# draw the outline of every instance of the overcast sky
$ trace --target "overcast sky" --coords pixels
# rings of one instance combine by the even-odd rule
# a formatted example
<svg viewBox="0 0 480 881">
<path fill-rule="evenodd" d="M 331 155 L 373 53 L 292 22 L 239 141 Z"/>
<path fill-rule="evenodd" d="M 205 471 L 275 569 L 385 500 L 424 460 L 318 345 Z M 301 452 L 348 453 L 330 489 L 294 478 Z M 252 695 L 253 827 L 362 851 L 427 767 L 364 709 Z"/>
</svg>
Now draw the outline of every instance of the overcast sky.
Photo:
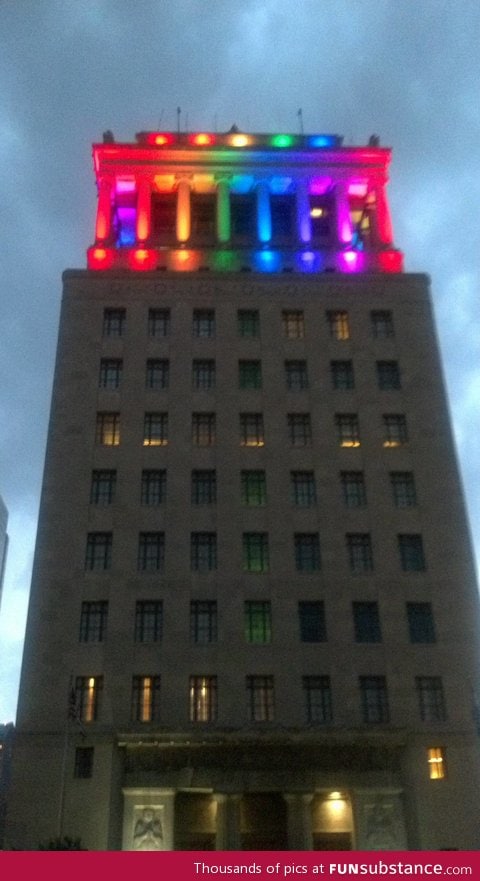
<svg viewBox="0 0 480 881">
<path fill-rule="evenodd" d="M 406 254 L 406 270 L 431 274 L 438 329 L 475 546 L 480 560 L 480 515 L 479 478 L 480 324 L 478 304 L 480 289 L 480 3 L 476 0 L 0 0 L 0 237 L 0 319 L 0 492 L 9 510 L 10 549 L 0 616 L 0 723 L 14 719 L 46 437 L 63 268 L 85 268 L 85 249 L 92 243 L 96 200 L 90 148 L 110 128 L 118 140 L 131 141 L 139 130 L 175 130 L 177 105 L 191 130 L 227 130 L 234 122 L 246 132 L 298 131 L 297 109 L 302 108 L 305 133 L 341 133 L 346 143 L 365 144 L 373 132 L 394 149 L 389 190 L 397 246 Z"/>
</svg>

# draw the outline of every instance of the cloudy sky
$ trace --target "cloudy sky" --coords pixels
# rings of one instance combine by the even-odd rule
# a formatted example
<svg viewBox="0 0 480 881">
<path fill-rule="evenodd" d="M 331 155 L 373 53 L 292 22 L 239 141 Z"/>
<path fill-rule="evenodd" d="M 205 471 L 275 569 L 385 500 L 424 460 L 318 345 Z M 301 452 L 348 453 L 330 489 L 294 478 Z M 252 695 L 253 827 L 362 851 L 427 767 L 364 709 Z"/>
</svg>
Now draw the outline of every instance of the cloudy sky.
<svg viewBox="0 0 480 881">
<path fill-rule="evenodd" d="M 373 132 L 394 149 L 389 190 L 397 245 L 406 253 L 406 271 L 426 271 L 431 275 L 438 329 L 475 546 L 480 560 L 480 456 L 478 451 L 480 387 L 480 321 L 477 303 L 480 290 L 480 3 L 476 0 L 89 0 L 0 0 L 0 240 L 0 491 L 9 509 L 10 548 L 0 618 L 0 723 L 14 718 L 46 437 L 63 269 L 85 267 L 85 248 L 92 243 L 96 199 L 90 145 L 111 128 L 117 140 L 130 141 L 138 130 L 175 129 L 177 105 L 191 130 L 227 130 L 235 122 L 243 131 L 298 131 L 297 109 L 302 108 L 305 132 L 343 134 L 347 143 L 364 144 Z"/>
</svg>

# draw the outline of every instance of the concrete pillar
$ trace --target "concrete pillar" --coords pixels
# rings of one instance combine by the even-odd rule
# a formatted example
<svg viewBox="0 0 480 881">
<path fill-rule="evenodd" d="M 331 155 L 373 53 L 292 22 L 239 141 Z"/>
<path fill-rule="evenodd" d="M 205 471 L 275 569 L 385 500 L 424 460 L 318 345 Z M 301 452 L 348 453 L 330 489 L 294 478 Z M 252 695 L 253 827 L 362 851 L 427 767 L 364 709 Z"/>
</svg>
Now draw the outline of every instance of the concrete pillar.
<svg viewBox="0 0 480 881">
<path fill-rule="evenodd" d="M 241 849 L 240 815 L 240 806 L 241 794 L 229 794 L 217 793 L 213 795 L 217 805 L 216 834 L 216 850 L 227 850 L 229 851 Z"/>
<path fill-rule="evenodd" d="M 385 183 L 376 184 L 375 191 L 375 210 L 372 215 L 373 228 L 372 234 L 375 244 L 382 246 L 391 246 L 393 242 L 393 232 L 391 219 L 388 202 L 386 194 L 386 187 Z"/>
<path fill-rule="evenodd" d="M 96 221 L 95 234 L 95 240 L 97 244 L 104 243 L 110 239 L 111 233 L 112 205 L 112 194 L 113 182 L 111 178 L 105 177 L 100 179 L 99 186 Z"/>
<path fill-rule="evenodd" d="M 151 231 L 151 193 L 150 182 L 147 180 L 140 180 L 138 185 L 137 202 L 136 234 L 137 242 L 142 243 L 146 242 L 150 237 Z"/>
<path fill-rule="evenodd" d="M 189 181 L 185 179 L 181 179 L 178 184 L 177 193 L 176 235 L 178 241 L 182 243 L 187 242 L 190 237 L 191 231 L 191 210 L 190 187 Z"/>
<path fill-rule="evenodd" d="M 270 199 L 269 187 L 267 181 L 260 181 L 257 185 L 257 235 L 260 243 L 265 244 L 271 241 L 272 235 L 272 225 Z"/>
<path fill-rule="evenodd" d="M 348 196 L 348 184 L 344 181 L 338 181 L 335 186 L 334 192 L 336 223 L 336 233 L 338 245 L 341 249 L 347 247 L 351 244 L 353 235 Z"/>
<path fill-rule="evenodd" d="M 303 244 L 308 244 L 311 240 L 312 235 L 311 228 L 310 206 L 307 185 L 305 180 L 301 180 L 297 181 L 296 194 L 297 234 L 299 241 Z"/>
<path fill-rule="evenodd" d="M 133 851 L 172 851 L 174 847 L 174 806 L 175 790 L 171 789 L 149 788 L 123 788 L 124 803 L 123 832 L 122 850 Z"/>
<path fill-rule="evenodd" d="M 222 243 L 226 243 L 230 240 L 231 232 L 230 205 L 230 196 L 229 187 L 227 181 L 219 181 L 217 185 L 217 201 L 216 224 L 217 240 Z"/>
<path fill-rule="evenodd" d="M 293 793 L 284 793 L 283 796 L 287 806 L 287 823 L 288 845 L 288 850 L 313 850 L 311 805 L 313 798 L 313 794 Z"/>
<path fill-rule="evenodd" d="M 354 818 L 356 834 L 355 849 L 371 851 L 407 850 L 408 846 L 406 833 L 402 793 L 400 789 L 373 789 L 353 790 L 352 797 Z"/>
</svg>

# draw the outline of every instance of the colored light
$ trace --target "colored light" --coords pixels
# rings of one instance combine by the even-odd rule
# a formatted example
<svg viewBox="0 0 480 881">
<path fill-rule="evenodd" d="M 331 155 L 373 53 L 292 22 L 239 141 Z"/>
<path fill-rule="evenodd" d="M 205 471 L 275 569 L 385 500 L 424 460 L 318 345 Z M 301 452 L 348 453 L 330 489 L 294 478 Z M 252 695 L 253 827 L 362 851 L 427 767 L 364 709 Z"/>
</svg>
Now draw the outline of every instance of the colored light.
<svg viewBox="0 0 480 881">
<path fill-rule="evenodd" d="M 296 260 L 297 270 L 304 273 L 318 273 L 322 271 L 324 267 L 324 258 L 321 253 L 312 251 L 305 251 L 296 256 Z"/>
<path fill-rule="evenodd" d="M 349 196 L 360 198 L 364 198 L 366 196 L 368 187 L 367 183 L 362 183 L 358 182 L 356 183 L 350 183 L 348 187 L 348 192 Z"/>
<path fill-rule="evenodd" d="M 117 194 L 132 193 L 135 191 L 136 187 L 135 178 L 117 178 L 115 187 Z"/>
<path fill-rule="evenodd" d="M 337 145 L 337 136 L 333 135 L 313 135 L 308 138 L 308 146 L 319 148 L 332 147 Z"/>
<path fill-rule="evenodd" d="M 338 263 L 340 271 L 349 273 L 364 272 L 365 257 L 362 252 L 348 250 L 339 254 L 338 259 Z"/>
<path fill-rule="evenodd" d="M 254 258 L 256 267 L 260 272 L 278 272 L 281 267 L 281 258 L 279 253 L 275 251 L 265 250 L 256 253 Z"/>
<path fill-rule="evenodd" d="M 167 132 L 165 133 L 149 133 L 147 137 L 147 143 L 151 145 L 160 146 L 166 146 L 174 143 L 175 139 L 175 134 Z"/>
<path fill-rule="evenodd" d="M 313 218 L 318 218 L 323 216 L 325 212 L 323 208 L 319 207 L 312 207 L 310 211 L 310 216 Z"/>
<path fill-rule="evenodd" d="M 156 268 L 157 262 L 157 255 L 155 250 L 153 250 L 142 248 L 138 248 L 129 253 L 129 265 L 136 270 L 150 270 Z"/>
<path fill-rule="evenodd" d="M 237 194 L 244 194 L 249 192 L 252 188 L 254 184 L 254 177 L 250 175 L 234 175 L 231 181 L 230 188 L 230 192 Z"/>
<path fill-rule="evenodd" d="M 275 176 L 270 179 L 270 189 L 271 193 L 277 195 L 281 195 L 287 193 L 290 188 L 292 184 L 292 177 L 285 177 Z"/>
<path fill-rule="evenodd" d="M 382 271 L 387 272 L 403 272 L 403 256 L 400 251 L 392 250 L 388 250 L 386 251 L 382 251 L 377 254 L 377 260 Z"/>
<path fill-rule="evenodd" d="M 229 140 L 230 145 L 234 147 L 243 147 L 248 146 L 251 142 L 251 138 L 244 134 L 233 134 Z"/>
<path fill-rule="evenodd" d="M 99 270 L 107 270 L 113 265 L 114 259 L 114 251 L 110 249 L 95 247 L 88 250 L 87 254 L 88 266 L 90 269 Z"/>
<path fill-rule="evenodd" d="M 309 183 L 309 190 L 310 194 L 315 195 L 323 195 L 328 191 L 331 186 L 331 179 L 327 177 L 318 177 L 316 178 L 312 178 Z"/>
<path fill-rule="evenodd" d="M 279 134 L 273 136 L 270 142 L 272 146 L 280 148 L 286 148 L 292 146 L 295 142 L 294 136 L 285 134 Z"/>
<path fill-rule="evenodd" d="M 260 182 L 257 187 L 257 232 L 259 241 L 263 243 L 267 243 L 271 240 L 272 234 L 272 225 L 270 201 L 268 186 L 267 182 Z"/>
<path fill-rule="evenodd" d="M 197 133 L 189 137 L 189 141 L 196 146 L 207 146 L 211 145 L 215 143 L 215 136 L 210 133 Z"/>
</svg>

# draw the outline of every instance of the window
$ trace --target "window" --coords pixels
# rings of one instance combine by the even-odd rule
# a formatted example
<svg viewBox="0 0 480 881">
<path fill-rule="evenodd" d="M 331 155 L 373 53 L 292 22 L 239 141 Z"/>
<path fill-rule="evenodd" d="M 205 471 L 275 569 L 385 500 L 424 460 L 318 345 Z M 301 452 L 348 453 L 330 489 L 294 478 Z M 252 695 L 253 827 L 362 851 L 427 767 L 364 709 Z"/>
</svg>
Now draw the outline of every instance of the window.
<svg viewBox="0 0 480 881">
<path fill-rule="evenodd" d="M 109 446 L 115 446 L 120 444 L 120 414 L 117 412 L 98 412 L 96 422 L 96 443 L 100 445 Z"/>
<path fill-rule="evenodd" d="M 357 508 L 366 506 L 366 491 L 363 471 L 341 471 L 341 479 L 344 501 L 346 506 L 350 508 Z"/>
<path fill-rule="evenodd" d="M 316 488 L 314 471 L 293 471 L 290 473 L 291 479 L 291 493 L 292 503 L 299 507 L 311 507 L 316 505 Z"/>
<path fill-rule="evenodd" d="M 335 419 L 340 446 L 345 448 L 360 447 L 360 437 L 358 416 L 355 414 L 336 414 Z"/>
<path fill-rule="evenodd" d="M 298 607 L 300 634 L 301 642 L 314 643 L 326 641 L 327 637 L 324 604 L 322 601 L 300 601 Z"/>
<path fill-rule="evenodd" d="M 246 601 L 244 606 L 245 616 L 245 638 L 248 643 L 253 643 L 262 644 L 271 642 L 271 604 L 267 601 Z"/>
<path fill-rule="evenodd" d="M 193 313 L 193 336 L 199 338 L 215 338 L 215 314 L 214 310 L 206 309 L 195 309 Z"/>
<path fill-rule="evenodd" d="M 423 543 L 421 535 L 415 534 L 403 534 L 398 536 L 398 541 L 400 556 L 401 568 L 403 572 L 424 571 L 426 567 L 423 548 Z"/>
<path fill-rule="evenodd" d="M 78 779 L 87 779 L 93 776 L 94 747 L 77 747 L 75 750 L 74 777 Z"/>
<path fill-rule="evenodd" d="M 147 506 L 156 506 L 164 503 L 166 499 L 166 470 L 150 469 L 146 469 L 142 471 L 141 488 L 141 504 Z"/>
<path fill-rule="evenodd" d="M 99 676 L 82 676 L 76 677 L 74 693 L 74 711 L 76 716 L 80 722 L 88 723 L 96 720 L 99 716 L 101 695 L 103 687 L 103 677 Z"/>
<path fill-rule="evenodd" d="M 384 676 L 361 676 L 359 679 L 360 686 L 362 717 L 364 722 L 371 723 L 387 723 L 389 720 L 389 712 L 386 680 Z"/>
<path fill-rule="evenodd" d="M 168 413 L 162 412 L 146 412 L 144 418 L 144 425 L 143 446 L 163 446 L 168 444 Z"/>
<path fill-rule="evenodd" d="M 260 335 L 260 323 L 259 312 L 256 310 L 238 310 L 237 315 L 238 335 L 243 338 L 258 338 Z"/>
<path fill-rule="evenodd" d="M 353 613 L 355 641 L 359 643 L 376 643 L 381 642 L 381 632 L 378 606 L 376 602 L 355 602 L 352 605 Z"/>
<path fill-rule="evenodd" d="M 329 723 L 333 720 L 330 676 L 320 675 L 322 676 L 303 676 L 303 688 L 305 697 L 306 711 L 306 718 L 309 723 Z"/>
<path fill-rule="evenodd" d="M 214 444 L 216 439 L 216 418 L 215 413 L 192 413 L 192 443 L 199 446 L 209 446 Z"/>
<path fill-rule="evenodd" d="M 391 312 L 387 310 L 375 310 L 371 312 L 372 332 L 374 337 L 379 338 L 388 338 L 394 336 L 393 317 Z"/>
<path fill-rule="evenodd" d="M 122 360 L 118 359 L 101 359 L 100 365 L 99 386 L 101 388 L 112 390 L 117 389 L 120 385 L 122 374 Z"/>
<path fill-rule="evenodd" d="M 346 538 L 349 563 L 351 571 L 355 574 L 362 574 L 373 570 L 373 559 L 371 543 L 371 539 L 369 534 L 347 534 Z"/>
<path fill-rule="evenodd" d="M 132 692 L 131 715 L 132 721 L 147 722 L 158 721 L 160 717 L 160 676 L 141 676 L 135 675 L 132 681 Z"/>
<path fill-rule="evenodd" d="M 205 572 L 217 569 L 217 542 L 216 533 L 205 532 L 191 533 L 191 569 L 194 571 Z"/>
<path fill-rule="evenodd" d="M 261 470 L 243 470 L 241 473 L 241 492 L 242 504 L 248 506 L 264 506 L 266 503 L 266 478 L 265 471 Z"/>
<path fill-rule="evenodd" d="M 410 643 L 435 643 L 436 639 L 433 615 L 431 604 L 427 602 L 409 602 L 406 606 Z"/>
<path fill-rule="evenodd" d="M 400 508 L 413 507 L 417 505 L 415 482 L 413 472 L 391 472 L 390 475 L 394 503 L 396 507 Z"/>
<path fill-rule="evenodd" d="M 406 444 L 408 440 L 406 417 L 402 414 L 383 414 L 384 437 L 383 444 L 384 447 L 397 447 Z"/>
<path fill-rule="evenodd" d="M 293 446 L 310 446 L 312 438 L 310 413 L 293 413 L 287 415 L 288 434 L 290 442 Z"/>
<path fill-rule="evenodd" d="M 346 390 L 354 388 L 354 380 L 353 365 L 351 360 L 346 360 L 342 361 L 336 360 L 330 362 L 330 369 L 332 385 L 333 389 L 339 389 Z"/>
<path fill-rule="evenodd" d="M 194 190 L 191 194 L 191 220 L 192 234 L 193 238 L 203 242 L 213 240 L 215 229 L 216 201 L 214 193 L 198 193 Z"/>
<path fill-rule="evenodd" d="M 89 571 L 96 571 L 107 570 L 111 568 L 112 556 L 112 533 L 102 532 L 88 533 L 87 540 L 85 569 Z"/>
<path fill-rule="evenodd" d="M 300 310 L 286 310 L 282 312 L 282 324 L 284 336 L 288 339 L 304 339 L 304 313 Z"/>
<path fill-rule="evenodd" d="M 191 722 L 211 722 L 216 720 L 217 716 L 217 676 L 190 676 L 190 699 L 189 718 Z"/>
<path fill-rule="evenodd" d="M 206 359 L 198 360 L 193 360 L 192 371 L 192 383 L 194 390 L 209 390 L 215 388 L 216 372 L 216 368 L 215 361 L 212 359 L 204 360 Z"/>
<path fill-rule="evenodd" d="M 90 504 L 97 505 L 108 505 L 112 503 L 114 499 L 116 484 L 116 470 L 94 470 L 92 474 L 90 498 Z"/>
<path fill-rule="evenodd" d="M 162 308 L 150 308 L 148 314 L 148 333 L 150 337 L 165 337 L 169 335 L 170 331 L 170 310 Z"/>
<path fill-rule="evenodd" d="M 442 680 L 440 677 L 424 676 L 420 676 L 415 678 L 416 687 L 418 696 L 420 717 L 422 721 L 431 722 L 443 722 L 447 719 Z"/>
<path fill-rule="evenodd" d="M 247 676 L 246 679 L 248 710 L 248 717 L 249 721 L 260 722 L 268 722 L 274 720 L 274 683 L 273 676 Z"/>
<path fill-rule="evenodd" d="M 104 601 L 83 601 L 81 608 L 80 631 L 80 642 L 101 642 L 105 639 L 107 626 L 108 602 Z"/>
<path fill-rule="evenodd" d="M 149 643 L 160 642 L 162 638 L 163 622 L 163 604 L 161 600 L 141 600 L 136 602 L 135 613 L 135 642 L 144 643 Z"/>
<path fill-rule="evenodd" d="M 251 572 L 265 572 L 269 571 L 269 556 L 268 533 L 243 533 L 243 570 Z"/>
<path fill-rule="evenodd" d="M 164 554 L 165 550 L 164 533 L 160 532 L 141 532 L 139 535 L 137 566 L 138 571 L 159 571 L 163 569 L 164 563 Z"/>
<path fill-rule="evenodd" d="M 264 434 L 263 415 L 260 413 L 242 413 L 240 416 L 240 442 L 242 446 L 255 447 L 260 447 L 264 445 Z"/>
<path fill-rule="evenodd" d="M 146 388 L 153 390 L 164 390 L 168 388 L 169 384 L 169 361 L 165 359 L 148 359 L 146 363 Z"/>
<path fill-rule="evenodd" d="M 126 310 L 121 308 L 105 308 L 103 316 L 103 337 L 120 337 L 124 334 L 126 322 Z"/>
<path fill-rule="evenodd" d="M 293 234 L 295 217 L 295 197 L 291 194 L 279 194 L 271 193 L 270 198 L 272 237 L 277 243 L 288 243 L 291 239 Z"/>
<path fill-rule="evenodd" d="M 330 335 L 333 339 L 344 341 L 349 339 L 350 337 L 349 321 L 348 312 L 341 310 L 334 310 L 330 311 L 327 311 L 326 315 L 329 328 Z"/>
<path fill-rule="evenodd" d="M 303 360 L 297 360 L 293 361 L 286 361 L 285 365 L 286 385 L 288 390 L 296 392 L 304 390 L 308 388 L 307 362 Z"/>
<path fill-rule="evenodd" d="M 216 472 L 213 468 L 208 470 L 196 470 L 192 471 L 191 480 L 191 503 L 195 505 L 208 505 L 216 503 Z"/>
<path fill-rule="evenodd" d="M 317 533 L 307 534 L 295 534 L 294 538 L 295 554 L 295 564 L 297 571 L 306 572 L 316 571 L 320 569 L 320 552 L 319 537 Z"/>
<path fill-rule="evenodd" d="M 262 386 L 262 381 L 261 362 L 257 360 L 239 360 L 239 389 L 260 389 Z"/>
<path fill-rule="evenodd" d="M 397 361 L 377 361 L 376 365 L 377 373 L 378 388 L 381 390 L 399 390 L 401 387 L 399 366 Z"/>
<path fill-rule="evenodd" d="M 208 644 L 217 642 L 217 602 L 212 600 L 196 600 L 190 602 L 190 638 L 193 643 L 200 644 Z"/>
<path fill-rule="evenodd" d="M 445 750 L 441 747 L 427 748 L 427 760 L 429 773 L 429 777 L 431 780 L 438 779 L 445 779 L 446 773 Z"/>
</svg>

